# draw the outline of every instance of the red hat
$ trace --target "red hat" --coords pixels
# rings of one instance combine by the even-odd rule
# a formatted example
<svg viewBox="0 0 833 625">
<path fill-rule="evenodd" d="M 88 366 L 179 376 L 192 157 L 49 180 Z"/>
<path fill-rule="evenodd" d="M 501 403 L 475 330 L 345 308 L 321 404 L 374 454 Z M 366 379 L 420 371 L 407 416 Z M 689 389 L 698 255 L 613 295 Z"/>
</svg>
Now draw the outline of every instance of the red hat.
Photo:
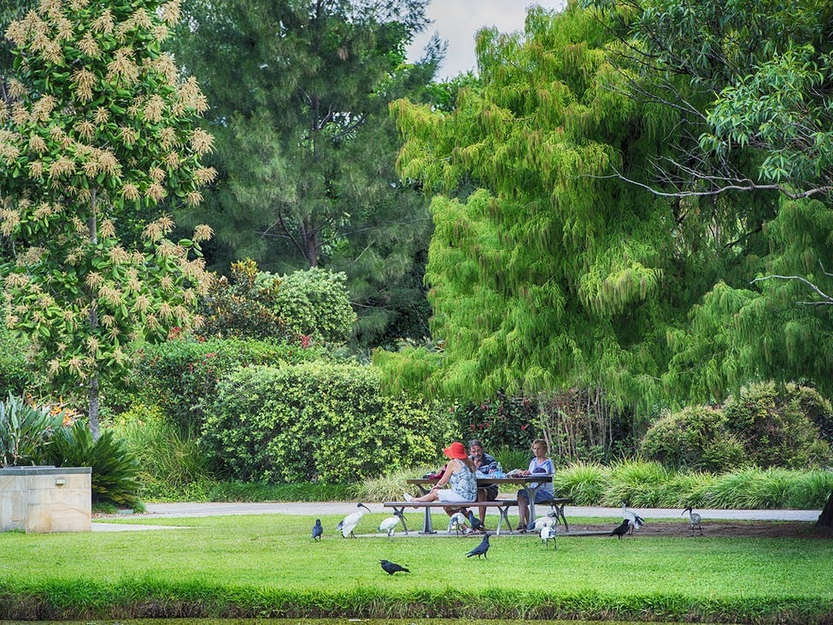
<svg viewBox="0 0 833 625">
<path fill-rule="evenodd" d="M 450 458 L 460 459 L 464 459 L 468 458 L 465 448 L 461 442 L 455 442 L 443 450 L 444 454 Z"/>
</svg>

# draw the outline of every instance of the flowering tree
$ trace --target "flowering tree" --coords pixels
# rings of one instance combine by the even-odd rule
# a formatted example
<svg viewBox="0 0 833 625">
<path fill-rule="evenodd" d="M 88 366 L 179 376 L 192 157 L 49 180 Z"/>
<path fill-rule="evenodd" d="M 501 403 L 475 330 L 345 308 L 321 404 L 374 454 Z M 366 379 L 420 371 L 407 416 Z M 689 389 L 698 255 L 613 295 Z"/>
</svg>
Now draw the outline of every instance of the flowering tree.
<svg viewBox="0 0 833 625">
<path fill-rule="evenodd" d="M 0 105 L 0 235 L 12 260 L 2 268 L 7 326 L 31 338 L 31 356 L 62 392 L 86 389 L 92 433 L 98 437 L 99 382 L 120 379 L 130 365 L 125 346 L 138 339 L 154 342 L 165 339 L 172 327 L 187 328 L 200 323 L 191 306 L 209 282 L 198 244 L 212 235 L 208 226 L 197 227 L 193 237 L 175 243 L 167 238 L 176 225 L 158 208 L 163 201 L 200 204 L 201 188 L 213 180 L 216 171 L 201 165 L 200 157 L 211 149 L 212 137 L 194 124 L 208 106 L 193 77 L 183 78 L 161 44 L 180 15 L 179 0 L 41 0 L 38 8 L 10 25 L 5 35 L 13 44 L 14 72 L 6 78 L 10 97 Z"/>
</svg>

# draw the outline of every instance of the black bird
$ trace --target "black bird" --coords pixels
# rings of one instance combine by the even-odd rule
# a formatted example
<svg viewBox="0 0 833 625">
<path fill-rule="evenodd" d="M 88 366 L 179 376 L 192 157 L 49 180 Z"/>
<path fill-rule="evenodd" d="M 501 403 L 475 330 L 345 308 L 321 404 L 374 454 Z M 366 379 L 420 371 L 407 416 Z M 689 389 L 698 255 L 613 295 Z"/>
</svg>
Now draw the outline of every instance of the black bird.
<svg viewBox="0 0 833 625">
<path fill-rule="evenodd" d="M 489 533 L 486 533 L 483 538 L 480 544 L 472 550 L 466 554 L 467 558 L 476 555 L 479 559 L 481 555 L 486 559 L 486 554 L 489 549 L 490 545 L 489 540 Z"/>
<path fill-rule="evenodd" d="M 614 529 L 612 531 L 609 535 L 612 536 L 616 535 L 620 539 L 627 533 L 629 528 L 630 522 L 628 519 L 624 519 L 620 525 Z"/>
<path fill-rule="evenodd" d="M 322 525 L 320 519 L 316 519 L 315 523 L 312 529 L 312 538 L 316 540 L 320 540 L 323 533 Z"/>
<path fill-rule="evenodd" d="M 468 519 L 470 523 L 472 531 L 482 531 L 485 529 L 483 524 L 478 518 L 474 516 L 472 511 L 468 510 Z"/>
<path fill-rule="evenodd" d="M 389 574 L 392 575 L 397 572 L 405 572 L 410 573 L 409 569 L 403 567 L 395 563 L 385 560 L 379 560 L 380 564 L 383 570 Z"/>
</svg>

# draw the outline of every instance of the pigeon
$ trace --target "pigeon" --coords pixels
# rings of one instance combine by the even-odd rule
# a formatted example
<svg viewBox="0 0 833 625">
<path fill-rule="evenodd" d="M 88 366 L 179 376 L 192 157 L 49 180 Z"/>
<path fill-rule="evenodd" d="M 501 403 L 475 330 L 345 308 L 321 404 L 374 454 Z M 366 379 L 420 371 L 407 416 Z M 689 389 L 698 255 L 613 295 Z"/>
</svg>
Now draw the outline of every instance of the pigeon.
<svg viewBox="0 0 833 625">
<path fill-rule="evenodd" d="M 447 532 L 450 533 L 454 529 L 459 536 L 461 529 L 465 524 L 466 518 L 461 512 L 455 512 L 451 517 L 449 521 Z"/>
<path fill-rule="evenodd" d="M 351 536 L 355 538 L 353 531 L 365 513 L 371 511 L 362 502 L 356 505 L 359 509 L 359 511 L 348 515 L 338 524 L 337 529 L 341 532 L 343 537 Z"/>
<path fill-rule="evenodd" d="M 623 518 L 628 520 L 630 524 L 630 533 L 633 534 L 633 531 L 641 528 L 644 524 L 644 520 L 640 516 L 636 514 L 632 511 L 628 509 L 624 502 L 622 505 L 622 510 Z"/>
<path fill-rule="evenodd" d="M 540 531 L 540 536 L 543 543 L 544 543 L 546 547 L 551 539 L 554 544 L 554 548 L 557 549 L 556 532 L 556 528 L 548 525 L 544 525 Z"/>
<path fill-rule="evenodd" d="M 322 536 L 323 532 L 323 527 L 322 527 L 320 519 L 316 519 L 315 523 L 312 529 L 312 538 L 315 540 L 320 540 Z"/>
<path fill-rule="evenodd" d="M 628 519 L 624 519 L 620 525 L 614 529 L 612 531 L 609 535 L 612 536 L 616 535 L 620 540 L 628 531 L 630 523 Z"/>
<path fill-rule="evenodd" d="M 466 554 L 466 557 L 471 557 L 476 555 L 479 559 L 481 555 L 486 559 L 486 554 L 489 549 L 490 545 L 489 540 L 489 535 L 490 534 L 486 533 L 483 538 L 480 544 L 476 547 Z"/>
<path fill-rule="evenodd" d="M 410 573 L 409 569 L 403 567 L 398 564 L 391 562 L 387 560 L 379 560 L 380 564 L 383 570 L 390 575 L 392 575 L 397 572 L 405 572 Z"/>
<path fill-rule="evenodd" d="M 689 513 L 690 526 L 691 534 L 693 537 L 695 529 L 699 530 L 701 537 L 703 534 L 702 528 L 701 526 L 702 518 L 700 514 L 693 511 L 691 507 L 687 507 L 683 512 L 684 515 L 686 511 Z"/>
</svg>

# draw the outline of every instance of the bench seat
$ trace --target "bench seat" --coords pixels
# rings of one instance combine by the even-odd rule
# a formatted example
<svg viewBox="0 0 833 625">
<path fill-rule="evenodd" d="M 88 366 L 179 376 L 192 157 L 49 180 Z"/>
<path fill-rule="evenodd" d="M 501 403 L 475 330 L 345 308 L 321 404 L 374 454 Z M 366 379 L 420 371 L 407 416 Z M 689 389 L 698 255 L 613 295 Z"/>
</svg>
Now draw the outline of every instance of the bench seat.
<svg viewBox="0 0 833 625">
<path fill-rule="evenodd" d="M 490 507 L 497 508 L 500 515 L 496 532 L 499 535 L 504 520 L 511 534 L 511 525 L 508 518 L 508 508 L 517 505 L 517 499 L 503 499 L 501 500 L 492 500 L 468 502 L 442 502 L 438 501 L 426 502 L 405 501 L 397 502 L 384 502 L 382 506 L 393 508 L 394 513 L 399 515 L 402 519 L 403 526 L 407 534 L 403 513 L 406 508 L 421 508 L 425 510 L 422 533 L 434 533 L 430 514 L 432 508 L 465 508 Z"/>
</svg>

